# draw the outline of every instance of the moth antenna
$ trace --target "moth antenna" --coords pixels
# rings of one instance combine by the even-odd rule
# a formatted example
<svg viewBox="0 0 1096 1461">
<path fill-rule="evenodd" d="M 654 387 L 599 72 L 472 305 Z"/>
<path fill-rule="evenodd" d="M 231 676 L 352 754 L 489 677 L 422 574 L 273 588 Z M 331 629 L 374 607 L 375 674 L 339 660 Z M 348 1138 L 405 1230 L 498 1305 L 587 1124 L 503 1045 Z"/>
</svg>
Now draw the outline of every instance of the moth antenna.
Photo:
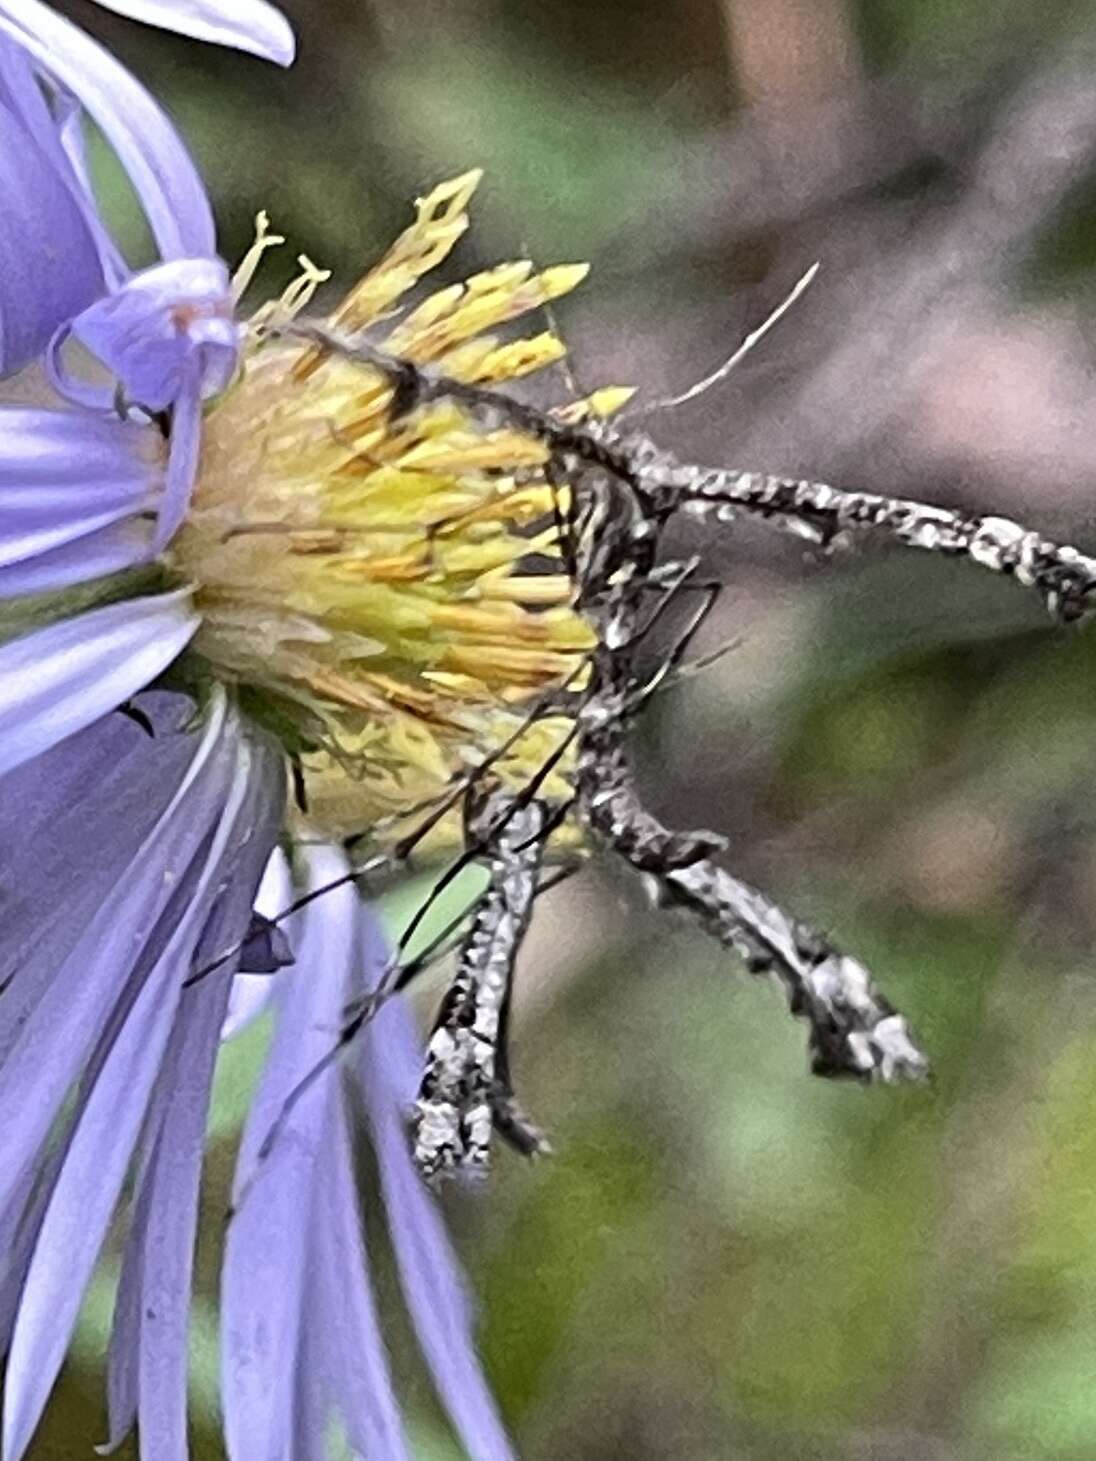
<svg viewBox="0 0 1096 1461">
<path fill-rule="evenodd" d="M 674 689 L 710 668 L 741 647 L 744 641 L 742 635 L 734 635 L 710 651 L 682 665 L 664 680 L 658 688 L 658 694 Z"/>
<path fill-rule="evenodd" d="M 350 883 L 376 875 L 393 875 L 404 868 L 416 847 L 443 818 L 460 803 L 471 787 L 515 747 L 536 722 L 564 704 L 574 682 L 586 670 L 588 658 L 584 655 L 562 683 L 536 697 L 523 719 L 507 737 L 470 770 L 455 779 L 451 789 L 434 807 L 426 819 L 388 850 L 382 850 L 320 886 L 300 895 L 268 921 L 279 924 L 319 899 Z M 578 729 L 573 729 L 561 744 L 544 763 L 523 794 L 532 796 L 573 744 Z M 183 987 L 187 988 L 207 977 L 240 952 L 242 940 L 208 960 L 186 980 Z"/>
<path fill-rule="evenodd" d="M 748 334 L 736 350 L 714 370 L 680 393 L 622 411 L 617 418 L 618 423 L 634 418 L 642 419 L 656 413 L 673 410 L 698 398 L 727 378 L 733 371 L 795 305 L 812 283 L 820 268 L 820 261 L 816 261 L 807 270 L 784 299 L 757 328 Z"/>
</svg>

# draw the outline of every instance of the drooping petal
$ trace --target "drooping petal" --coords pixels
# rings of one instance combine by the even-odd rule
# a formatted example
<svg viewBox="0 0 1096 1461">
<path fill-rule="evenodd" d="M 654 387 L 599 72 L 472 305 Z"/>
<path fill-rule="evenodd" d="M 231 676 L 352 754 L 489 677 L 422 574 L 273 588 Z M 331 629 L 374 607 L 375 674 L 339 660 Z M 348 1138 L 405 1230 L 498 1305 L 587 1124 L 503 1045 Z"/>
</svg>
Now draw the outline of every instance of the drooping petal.
<svg viewBox="0 0 1096 1461">
<path fill-rule="evenodd" d="M 232 960 L 185 991 L 158 1081 L 164 1093 L 162 1122 L 157 1126 L 153 1151 L 143 1177 L 153 1192 L 147 1213 L 133 1229 L 130 1242 L 142 1250 L 139 1357 L 138 1422 L 141 1454 L 145 1461 L 186 1461 L 187 1335 L 198 1206 L 198 1191 L 213 1069 L 232 979 Z M 194 961 L 199 967 L 224 948 L 237 945 L 246 927 L 258 880 L 280 826 L 284 788 L 279 765 L 258 746 L 239 774 L 248 777 L 251 805 L 245 803 L 237 822 L 235 859 L 221 876 L 232 879 L 214 908 Z"/>
<path fill-rule="evenodd" d="M 299 942 L 297 966 L 278 978 L 279 1017 L 269 1057 L 242 1136 L 222 1276 L 222 1397 L 227 1447 L 232 1461 L 273 1461 L 287 1453 L 293 1426 L 294 1374 L 300 1342 L 309 1251 L 313 1237 L 310 1207 L 316 1188 L 317 1162 L 327 1136 L 332 1101 L 339 1099 L 340 1071 L 327 1070 L 298 1102 L 269 1153 L 262 1155 L 264 1144 L 290 1092 L 327 1053 L 340 1020 L 352 953 L 352 932 L 344 920 L 327 926 L 308 919 L 294 937 Z"/>
<path fill-rule="evenodd" d="M 154 537 L 154 548 L 157 552 L 166 547 L 184 520 L 197 476 L 201 447 L 202 405 L 198 362 L 192 361 L 181 391 L 174 406 L 164 495 Z"/>
<path fill-rule="evenodd" d="M 28 760 L 93 722 L 147 685 L 176 658 L 199 626 L 188 591 L 182 591 L 122 601 L 50 625 L 0 645 L 0 774 Z"/>
<path fill-rule="evenodd" d="M 9 994 L 17 1008 L 0 1066 L 0 1089 L 18 1114 L 6 1133 L 4 1168 L 0 1173 L 0 1214 L 5 1211 L 7 1188 L 24 1165 L 33 1163 L 75 1077 L 110 1018 L 134 961 L 151 940 L 178 884 L 199 853 L 225 793 L 233 767 L 229 756 L 217 742 L 223 715 L 213 720 L 158 818 L 94 916 L 89 920 L 44 989 L 24 986 L 17 969 Z"/>
<path fill-rule="evenodd" d="M 116 1290 L 107 1361 L 107 1390 L 108 1436 L 106 1443 L 96 1448 L 99 1454 L 109 1454 L 124 1442 L 136 1421 L 138 1407 L 141 1311 L 145 1251 L 143 1245 L 130 1243 L 127 1247 Z M 154 1149 L 143 1152 L 135 1187 L 136 1196 L 130 1212 L 130 1231 L 145 1231 L 154 1190 L 146 1175 L 154 1154 Z M 162 1090 L 154 1095 L 147 1120 L 158 1127 L 164 1101 Z M 51 1190 L 57 1180 L 54 1176 L 49 1184 Z"/>
<path fill-rule="evenodd" d="M 43 993 L 66 968 L 65 960 L 107 900 L 116 897 L 130 863 L 136 858 L 185 777 L 193 752 L 190 736 L 180 735 L 156 702 L 193 714 L 191 703 L 178 696 L 145 695 L 136 702 L 155 730 L 153 737 L 126 716 L 113 714 L 0 779 L 0 919 L 5 930 L 0 962 L 0 1068 Z M 73 877 L 74 859 L 82 857 L 80 877 Z M 90 847 L 94 857 L 81 856 Z"/>
<path fill-rule="evenodd" d="M 290 1448 L 288 1453 L 293 1461 L 330 1461 L 331 1451 L 328 1443 L 331 1409 L 327 1379 L 323 1366 L 319 1338 L 307 1324 L 297 1358 Z"/>
<path fill-rule="evenodd" d="M 121 384 L 127 400 L 155 412 L 165 409 L 178 398 L 196 366 L 203 398 L 223 391 L 237 369 L 240 332 L 233 318 L 233 300 L 228 269 L 219 258 L 177 258 L 139 273 L 113 292 L 93 304 L 72 321 L 72 334 L 105 364 Z"/>
<path fill-rule="evenodd" d="M 48 75 L 56 77 L 87 110 L 112 145 L 135 188 L 163 259 L 213 256 L 215 232 L 208 198 L 191 158 L 166 115 L 128 71 L 101 46 L 39 0 L 0 0 L 0 32 L 25 49 Z"/>
<path fill-rule="evenodd" d="M 51 84 L 52 95 L 48 101 L 34 64 L 26 52 L 7 38 L 0 35 L 0 102 L 16 117 L 42 150 L 55 176 L 70 192 L 74 203 L 97 248 L 103 280 L 110 287 L 129 274 L 100 214 L 86 161 L 81 109 L 73 97 L 54 80 Z"/>
<path fill-rule="evenodd" d="M 295 54 L 295 40 L 289 23 L 274 7 L 260 0 L 155 0 L 97 0 L 100 5 L 124 16 L 201 40 L 250 52 L 284 66 L 291 64 Z"/>
<path fill-rule="evenodd" d="M 369 1282 L 363 1232 L 353 1176 L 354 1166 L 344 1100 L 332 1102 L 331 1118 L 320 1157 L 314 1221 L 314 1291 L 305 1316 L 305 1345 L 314 1348 L 318 1365 L 329 1386 L 332 1401 L 354 1450 L 372 1461 L 408 1461 L 407 1444 L 390 1373 L 387 1350 Z"/>
<path fill-rule="evenodd" d="M 247 792 L 247 778 L 240 779 L 235 727 L 217 706 L 200 738 L 181 802 L 178 794 L 157 827 L 159 846 L 150 849 L 137 879 L 138 903 L 91 942 L 77 978 L 55 987 L 69 1002 L 60 1010 L 47 993 L 0 1076 L 0 1084 L 14 1082 L 23 1095 L 23 1122 L 15 1152 L 17 1173 L 28 1159 L 28 1141 L 55 1103 L 57 1087 L 82 1066 L 89 1033 L 95 1042 L 63 1145 L 61 1161 L 40 1221 L 19 1302 L 7 1367 L 3 1444 L 3 1461 L 18 1461 L 27 1447 L 60 1367 L 86 1285 L 113 1211 L 173 1024 L 183 979 L 190 970 L 195 947 L 220 889 L 222 869 Z M 53 1060 L 38 1055 L 38 1068 L 28 1064 L 44 1039 Z M 53 1017 L 55 1029 L 43 1028 L 42 1015 Z M 48 1085 L 54 1094 L 39 1103 L 38 1095 Z M 73 1026 L 73 1007 L 80 1007 L 80 1024 Z"/>
<path fill-rule="evenodd" d="M 386 1210 L 402 1288 L 418 1338 L 439 1394 L 472 1461 L 514 1461 L 514 1454 L 475 1353 L 473 1310 L 458 1262 L 439 1212 L 412 1161 L 405 1114 L 413 1103 L 421 1060 L 419 1043 L 407 1009 L 398 1001 L 390 1001 L 364 1029 L 355 1066 L 372 1132 Z M 386 965 L 386 953 L 375 921 L 362 911 L 362 941 L 367 962 L 367 987 L 372 987 Z"/>
<path fill-rule="evenodd" d="M 120 884 L 145 866 L 139 855 L 182 782 L 193 759 L 193 737 L 177 734 L 193 711 L 192 703 L 182 697 L 155 692 L 140 697 L 141 711 L 154 736 L 123 715 L 113 714 L 0 780 L 0 912 L 5 932 L 0 971 L 0 1066 L 7 1061 L 47 990 L 73 973 L 68 958 L 95 918 L 116 895 Z M 54 1171 L 38 1170 L 28 1154 L 24 1179 L 9 1188 L 0 1209 L 0 1228 L 9 1238 L 0 1248 L 0 1351 L 7 1350 L 26 1267 L 62 1151 L 56 1151 Z M 9 1174 L 17 1159 L 17 1140 L 24 1129 L 21 1119 L 8 1121 L 4 1150 Z M 81 849 L 94 849 L 74 879 L 72 869 Z M 36 1135 L 28 1132 L 28 1153 L 35 1149 Z M 36 1206 L 26 1206 L 37 1184 Z M 94 799 L 86 795 L 89 785 L 97 789 Z"/>
<path fill-rule="evenodd" d="M 267 1006 L 275 991 L 276 982 L 269 974 L 238 973 L 233 980 L 226 1017 L 221 1034 L 223 1042 L 232 1039 L 250 1024 Z M 255 912 L 269 919 L 277 917 L 288 905 L 293 895 L 289 866 L 284 854 L 279 848 L 270 857 L 255 899 Z M 241 954 L 246 959 L 246 950 Z"/>
<path fill-rule="evenodd" d="M 13 113 L 0 104 L 0 195 L 5 200 L 0 215 L 0 376 L 14 373 L 39 355 L 60 323 L 86 307 L 104 287 L 97 245 L 73 193 L 35 137 Z"/>
</svg>

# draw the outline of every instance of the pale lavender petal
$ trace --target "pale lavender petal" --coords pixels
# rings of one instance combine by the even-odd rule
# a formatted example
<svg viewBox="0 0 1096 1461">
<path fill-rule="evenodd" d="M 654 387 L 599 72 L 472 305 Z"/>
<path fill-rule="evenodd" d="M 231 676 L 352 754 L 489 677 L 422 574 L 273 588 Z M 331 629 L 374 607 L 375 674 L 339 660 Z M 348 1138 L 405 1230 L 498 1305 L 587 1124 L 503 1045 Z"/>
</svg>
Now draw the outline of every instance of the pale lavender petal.
<svg viewBox="0 0 1096 1461">
<path fill-rule="evenodd" d="M 87 924 L 51 980 L 27 1009 L 17 975 L 12 988 L 21 1011 L 9 1033 L 0 1071 L 0 1094 L 12 1116 L 6 1136 L 5 1161 L 0 1171 L 0 1215 L 7 1210 L 8 1190 L 43 1146 L 68 1091 L 109 1020 L 134 959 L 149 940 L 173 897 L 172 889 L 193 862 L 217 813 L 233 769 L 233 759 L 217 742 L 224 716 L 213 717 L 172 797 L 141 844 L 130 865 Z"/>
<path fill-rule="evenodd" d="M 440 1396 L 472 1461 L 513 1461 L 514 1453 L 475 1354 L 473 1311 L 458 1262 L 433 1199 L 413 1165 L 405 1116 L 414 1092 L 407 1073 L 417 1067 L 419 1045 L 407 1009 L 394 1000 L 364 1029 L 356 1067 L 373 1136 L 385 1205 L 401 1283 L 418 1338 Z M 373 985 L 387 957 L 373 919 L 362 911 L 362 939 L 371 970 L 367 983 Z"/>
<path fill-rule="evenodd" d="M 140 696 L 139 705 L 154 718 L 155 738 L 120 713 L 111 716 L 0 779 L 0 917 L 5 933 L 0 959 L 0 1067 L 45 990 L 67 969 L 65 960 L 107 900 L 117 896 L 127 868 L 140 851 L 186 775 L 193 756 L 192 736 L 176 735 L 158 712 L 154 696 Z M 75 848 L 94 848 L 97 855 L 86 860 L 78 879 L 71 874 Z M 87 786 L 95 786 L 96 796 L 88 797 Z M 34 857 L 25 855 L 28 844 L 34 847 Z M 184 707 L 191 703 L 171 696 Z"/>
<path fill-rule="evenodd" d="M 232 1461 L 277 1461 L 287 1450 L 291 1421 L 293 1371 L 299 1339 L 316 1141 L 315 1111 L 310 1122 L 299 1122 L 270 1155 L 252 1193 L 242 1189 L 228 1228 L 221 1289 L 221 1383 L 226 1445 Z"/>
<path fill-rule="evenodd" d="M 278 10 L 261 0 L 97 0 L 100 5 L 124 16 L 201 40 L 247 51 L 286 66 L 294 60 L 295 44 L 292 28 Z"/>
<path fill-rule="evenodd" d="M 65 547 L 124 521 L 143 509 L 140 498 L 106 505 L 97 504 L 93 493 L 87 493 L 85 502 L 73 501 L 68 511 L 59 513 L 44 510 L 33 502 L 30 494 L 4 493 L 0 491 L 0 566 L 20 563 Z"/>
<path fill-rule="evenodd" d="M 186 1461 L 187 1336 L 199 1186 L 212 1076 L 232 978 L 232 961 L 184 992 L 159 1081 L 165 1096 L 165 1113 L 145 1179 L 154 1192 L 149 1212 L 133 1238 L 143 1249 L 138 1422 L 141 1456 L 149 1461 Z M 213 911 L 194 962 L 200 966 L 219 951 L 238 943 L 247 923 L 259 876 L 280 827 L 284 789 L 280 763 L 256 747 L 250 765 L 240 771 L 249 778 L 250 794 L 233 833 L 238 845 L 234 864 L 222 876 L 232 878 Z"/>
<path fill-rule="evenodd" d="M 331 1453 L 328 1443 L 329 1428 L 332 1406 L 329 1386 L 323 1365 L 321 1336 L 316 1333 L 316 1326 L 306 1323 L 297 1356 L 293 1388 L 292 1435 L 288 1455 L 292 1461 L 330 1461 Z M 309 1303 L 309 1315 L 313 1306 Z"/>
<path fill-rule="evenodd" d="M 115 890 L 168 804 L 194 755 L 193 737 L 177 733 L 193 717 L 193 704 L 182 697 L 158 692 L 139 697 L 139 706 L 156 733 L 152 736 L 121 714 L 111 715 L 0 780 L 0 917 L 5 933 L 0 979 L 0 1063 L 42 994 L 59 974 L 71 973 L 65 957 Z M 25 1184 L 11 1194 L 0 1214 L 0 1229 L 9 1236 L 0 1249 L 0 1352 L 7 1349 L 22 1283 L 62 1151 L 56 1151 L 52 1173 L 27 1165 Z M 94 848 L 94 856 L 84 859 L 77 877 L 72 876 L 75 848 Z M 33 1207 L 26 1206 L 36 1180 L 41 1190 Z M 26 846 L 34 845 L 34 858 L 26 857 Z M 96 787 L 96 797 L 87 797 L 87 786 Z"/>
<path fill-rule="evenodd" d="M 117 245 L 109 233 L 100 215 L 89 164 L 83 113 L 78 101 L 58 85 L 55 103 L 60 147 L 76 181 L 75 194 L 89 228 L 96 241 L 105 285 L 109 290 L 118 287 L 128 276 L 130 271 Z"/>
<path fill-rule="evenodd" d="M 327 1139 L 331 1102 L 339 1098 L 340 1071 L 328 1070 L 297 1104 L 268 1156 L 260 1162 L 259 1153 L 290 1091 L 329 1051 L 341 1017 L 353 951 L 352 925 L 346 918 L 329 923 L 307 920 L 292 935 L 299 942 L 298 963 L 292 971 L 277 977 L 279 1016 L 271 1049 L 242 1137 L 234 1187 L 234 1212 L 228 1228 L 222 1278 L 222 1390 L 227 1448 L 232 1461 L 281 1461 L 292 1435 L 294 1366 L 300 1340 L 304 1286 L 313 1226 L 310 1213 L 318 1157 Z M 309 872 L 317 883 L 323 880 L 326 860 L 319 854 Z"/>
<path fill-rule="evenodd" d="M 130 1241 L 125 1252 L 116 1291 L 107 1361 L 108 1440 L 95 1448 L 100 1455 L 109 1454 L 124 1442 L 136 1422 L 139 1386 L 139 1351 L 145 1245 Z M 147 1168 L 154 1155 L 154 1151 L 147 1151 L 135 1185 L 136 1195 L 130 1215 L 130 1233 L 143 1231 L 147 1225 L 153 1187 L 146 1179 Z M 163 1091 L 157 1092 L 158 1106 L 163 1109 Z M 154 1105 L 146 1118 L 152 1124 Z M 56 1180 L 55 1176 L 50 1185 L 51 1192 Z"/>
<path fill-rule="evenodd" d="M 136 274 L 117 290 L 93 304 L 72 321 L 71 333 L 107 366 L 120 382 L 128 401 L 157 412 L 178 399 L 197 362 L 203 398 L 221 392 L 231 380 L 238 364 L 240 333 L 233 317 L 234 306 L 228 270 L 220 259 L 207 257 L 174 259 Z"/>
<path fill-rule="evenodd" d="M 104 418 L 107 423 L 119 422 L 120 403 L 116 385 L 104 379 L 89 380 L 79 373 L 70 369 L 66 356 L 66 350 L 72 334 L 72 320 L 67 320 L 62 324 L 48 343 L 42 361 L 48 383 L 56 394 L 69 405 L 79 407 L 83 413 Z"/>
<path fill-rule="evenodd" d="M 202 406 L 197 362 L 192 362 L 188 379 L 174 405 L 164 495 L 154 537 L 154 550 L 158 552 L 166 547 L 185 518 L 198 469 L 201 446 Z"/>
<path fill-rule="evenodd" d="M 200 1179 L 212 1077 L 228 986 L 224 978 L 200 983 L 183 1001 L 159 1077 L 164 1118 L 155 1125 L 156 1135 L 132 1220 L 123 1276 L 133 1274 L 136 1300 L 119 1288 L 111 1346 L 109 1449 L 117 1446 L 137 1419 L 141 1456 L 161 1461 L 186 1461 L 187 1340 Z"/>
<path fill-rule="evenodd" d="M 118 508 L 140 509 L 162 488 L 165 456 L 162 436 L 151 426 L 95 417 L 79 411 L 0 406 L 0 434 L 4 443 L 0 459 L 0 532 L 8 532 L 7 524 L 61 519 Z"/>
<path fill-rule="evenodd" d="M 122 715 L 114 714 L 0 780 L 0 917 L 5 935 L 0 961 L 0 1066 L 7 1061 L 47 991 L 61 979 L 60 999 L 64 1002 L 64 979 L 74 977 L 70 955 L 105 905 L 117 912 L 119 886 L 142 871 L 141 853 L 193 760 L 193 737 L 174 734 L 177 713 L 192 714 L 194 708 L 182 697 L 157 694 L 140 696 L 140 706 L 157 730 L 154 739 Z M 0 1245 L 0 1352 L 6 1347 L 23 1259 L 9 1245 Z M 26 1196 L 8 1196 L 0 1207 L 0 1231 L 11 1233 Z M 79 877 L 72 877 L 75 848 L 95 848 L 95 856 L 85 859 Z M 4 1152 L 10 1168 L 15 1161 L 14 1138 L 21 1125 L 12 1124 Z M 94 799 L 85 795 L 88 784 L 97 787 Z"/>
<path fill-rule="evenodd" d="M 8 566 L 0 566 L 0 598 L 11 598 L 53 591 L 112 574 L 148 561 L 153 556 L 151 523 L 125 521 L 102 529 L 57 549 Z"/>
<path fill-rule="evenodd" d="M 198 851 L 174 883 L 174 892 L 152 930 L 149 944 L 131 975 L 93 1054 L 60 1170 L 49 1199 L 25 1281 L 9 1355 L 4 1416 L 4 1461 L 18 1461 L 29 1443 L 67 1348 L 81 1299 L 122 1186 L 146 1106 L 171 1033 L 183 980 L 191 968 L 195 945 L 221 886 L 223 866 L 241 810 L 248 798 L 248 779 L 234 756 L 227 788 L 222 773 L 211 766 L 208 774 L 220 781 L 222 812 L 211 834 L 199 839 Z M 224 744 L 219 723 L 202 740 Z M 220 1020 L 210 1024 L 211 1047 Z M 176 841 L 189 829 L 176 825 Z M 163 883 L 166 856 L 157 868 Z"/>
<path fill-rule="evenodd" d="M 48 74 L 55 77 L 81 102 L 107 137 L 132 181 L 147 216 L 162 258 L 211 256 L 214 252 L 215 234 L 210 204 L 193 162 L 166 115 L 127 70 L 102 47 L 39 0 L 0 0 L 0 31 L 25 49 Z"/>
<path fill-rule="evenodd" d="M 119 524 L 141 507 L 139 502 L 97 508 L 90 493 L 87 502 L 73 504 L 72 510 L 62 515 L 32 510 L 20 512 L 18 503 L 11 511 L 0 496 L 0 509 L 4 514 L 0 524 L 0 567 L 19 563 L 74 544 L 77 540 L 90 537 L 103 529 Z"/>
<path fill-rule="evenodd" d="M 25 50 L 0 35 L 0 102 L 18 118 L 44 153 L 56 177 L 69 191 L 81 218 L 97 249 L 103 280 L 109 287 L 129 273 L 121 267 L 121 257 L 102 220 L 84 160 L 83 132 L 79 104 L 54 80 L 51 84 L 52 95 L 49 103 L 34 65 Z"/>
<path fill-rule="evenodd" d="M 110 714 L 87 728 L 84 732 L 0 779 L 0 919 L 7 925 L 11 915 L 7 897 L 19 899 L 42 878 L 52 878 L 51 858 L 72 854 L 71 827 L 82 827 L 81 819 L 90 817 L 92 827 L 105 820 L 111 827 L 110 852 L 118 829 L 110 820 L 117 797 L 131 780 L 129 763 L 136 749 L 148 746 L 151 739 L 127 718 Z M 168 784 L 161 769 L 162 753 L 176 744 L 170 734 L 156 738 L 151 747 L 156 753 L 155 784 Z M 89 785 L 109 787 L 110 796 L 103 806 L 90 806 L 85 793 Z M 28 861 L 19 834 L 35 839 L 35 858 Z M 142 784 L 138 797 L 146 799 L 148 788 Z M 5 926 L 4 955 L 10 945 Z M 147 706 L 153 697 L 143 696 L 140 703 Z"/>
<path fill-rule="evenodd" d="M 226 1017 L 220 1037 L 225 1041 L 232 1039 L 248 1026 L 268 1005 L 275 991 L 277 981 L 269 975 L 237 974 L 233 980 Z M 268 918 L 274 918 L 287 907 L 293 895 L 293 887 L 287 860 L 281 850 L 276 850 L 269 860 L 255 899 L 255 910 Z"/>
<path fill-rule="evenodd" d="M 37 141 L 11 112 L 0 104 L 0 195 L 5 200 L 0 215 L 0 376 L 18 371 L 41 352 L 55 329 L 66 318 L 83 309 L 104 287 L 97 246 L 69 186 L 55 169 Z"/>
<path fill-rule="evenodd" d="M 316 1247 L 315 1288 L 304 1319 L 308 1339 L 315 1331 L 315 1348 L 321 1373 L 327 1376 L 332 1398 L 353 1448 L 371 1461 L 406 1461 L 408 1451 L 399 1409 L 392 1385 L 388 1356 L 370 1285 L 358 1202 L 353 1178 L 354 1164 L 343 1098 L 334 1101 L 319 1165 L 312 1237 Z"/>
<path fill-rule="evenodd" d="M 123 601 L 56 623 L 0 645 L 0 774 L 34 757 L 116 707 L 145 686 L 172 663 L 195 632 L 199 622 L 187 590 Z"/>
</svg>

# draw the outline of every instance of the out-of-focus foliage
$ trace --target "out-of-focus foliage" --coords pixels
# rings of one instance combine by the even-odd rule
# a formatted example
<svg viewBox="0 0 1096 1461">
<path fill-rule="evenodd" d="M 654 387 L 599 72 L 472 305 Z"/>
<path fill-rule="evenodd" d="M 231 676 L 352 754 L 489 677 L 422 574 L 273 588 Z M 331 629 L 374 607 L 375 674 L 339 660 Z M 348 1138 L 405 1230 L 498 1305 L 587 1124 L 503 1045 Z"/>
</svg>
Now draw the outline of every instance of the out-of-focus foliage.
<svg viewBox="0 0 1096 1461">
<path fill-rule="evenodd" d="M 696 937 L 643 910 L 637 886 L 593 869 L 549 897 L 522 968 L 516 1051 L 522 1096 L 551 1132 L 557 1156 L 531 1170 L 503 1155 L 486 1191 L 446 1198 L 483 1305 L 485 1358 L 525 1457 L 693 1461 L 1088 1461 L 1096 1445 L 1096 637 L 1052 632 L 1014 588 L 946 564 L 897 558 L 804 564 L 800 548 L 755 530 L 703 545 L 729 588 L 706 643 L 741 635 L 739 649 L 657 705 L 644 751 L 655 803 L 729 834 L 739 868 L 861 954 L 914 1021 L 937 1072 L 927 1089 L 867 1092 L 813 1081 L 779 998 Z M 175 109 L 210 179 L 230 259 L 247 246 L 256 209 L 346 284 L 404 219 L 408 198 L 456 168 L 488 168 L 477 225 L 460 262 L 521 253 L 592 260 L 592 280 L 560 313 L 581 380 L 629 381 L 655 394 L 702 375 L 817 257 L 824 267 L 802 308 L 720 391 L 651 425 L 691 455 L 1005 510 L 1091 547 L 1096 466 L 1093 364 L 1096 145 L 1090 148 L 1096 4 L 988 0 L 675 0 L 600 7 L 581 0 L 296 0 L 302 60 L 288 75 L 116 22 L 73 0 L 71 11 L 106 36 Z M 211 1135 L 194 1370 L 197 1456 L 214 1455 L 215 1258 L 244 1086 L 264 1040 L 259 1028 L 227 1055 Z M 36 1457 L 76 1456 L 103 1435 L 97 1357 L 108 1314 L 108 1273 Z M 416 1368 L 390 1277 L 381 1277 L 422 1461 L 454 1457 Z"/>
</svg>

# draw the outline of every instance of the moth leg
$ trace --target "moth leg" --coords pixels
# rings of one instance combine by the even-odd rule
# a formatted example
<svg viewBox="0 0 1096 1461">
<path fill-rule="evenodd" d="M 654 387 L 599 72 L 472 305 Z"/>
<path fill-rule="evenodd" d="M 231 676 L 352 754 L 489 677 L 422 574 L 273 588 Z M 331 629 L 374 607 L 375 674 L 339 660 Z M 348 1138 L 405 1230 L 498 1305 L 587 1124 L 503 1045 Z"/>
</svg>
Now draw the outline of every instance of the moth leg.
<svg viewBox="0 0 1096 1461">
<path fill-rule="evenodd" d="M 544 1139 L 517 1106 L 512 1096 L 506 1044 L 512 983 L 518 952 L 528 928 L 544 855 L 549 812 L 543 803 L 499 790 L 484 797 L 468 814 L 468 836 L 487 866 L 488 884 L 480 899 L 460 952 L 457 970 L 444 999 L 428 1045 L 425 1068 L 413 1116 L 414 1158 L 428 1181 L 450 1173 L 484 1171 L 489 1161 L 491 1133 L 496 1123 L 505 1139 L 528 1153 L 544 1150 Z"/>
<path fill-rule="evenodd" d="M 661 902 L 690 914 L 701 927 L 743 958 L 752 973 L 772 973 L 781 985 L 792 1014 L 808 1023 L 812 1071 L 821 1075 L 888 1081 L 924 1076 L 928 1064 L 913 1040 L 906 1021 L 876 988 L 863 964 L 839 951 L 820 934 L 792 918 L 768 898 L 709 860 L 711 833 L 672 833 L 642 805 L 621 746 L 612 757 L 603 750 L 581 764 L 579 785 L 582 814 L 600 839 L 643 874 Z"/>
</svg>

